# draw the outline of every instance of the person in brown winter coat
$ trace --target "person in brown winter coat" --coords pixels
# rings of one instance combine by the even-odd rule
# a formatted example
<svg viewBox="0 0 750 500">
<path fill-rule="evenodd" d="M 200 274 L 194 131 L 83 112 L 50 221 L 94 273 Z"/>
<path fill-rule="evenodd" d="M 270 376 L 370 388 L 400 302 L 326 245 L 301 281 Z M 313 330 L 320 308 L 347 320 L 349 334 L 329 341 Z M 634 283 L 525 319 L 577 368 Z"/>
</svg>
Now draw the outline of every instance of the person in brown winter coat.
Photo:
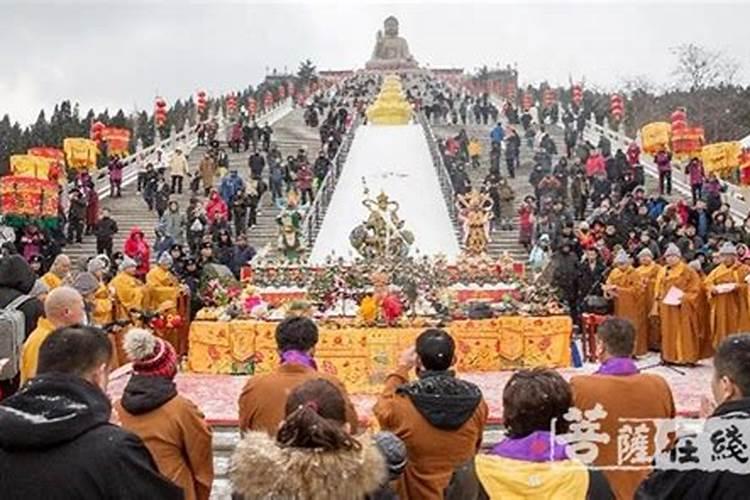
<svg viewBox="0 0 750 500">
<path fill-rule="evenodd" d="M 303 317 L 291 317 L 278 324 L 275 336 L 282 364 L 273 372 L 250 377 L 239 398 L 239 426 L 241 431 L 264 431 L 274 436 L 284 416 L 284 410 L 288 394 L 295 388 L 308 380 L 323 378 L 334 384 L 342 393 L 346 403 L 347 421 L 350 425 L 352 434 L 356 434 L 358 427 L 358 419 L 355 409 L 348 396 L 344 385 L 335 377 L 318 372 L 314 357 L 315 346 L 318 341 L 318 328 L 311 319 Z"/>
<path fill-rule="evenodd" d="M 202 181 L 204 189 L 204 195 L 208 196 L 209 192 L 214 186 L 215 178 L 217 170 L 217 166 L 213 157 L 208 153 L 206 153 L 201 161 L 199 165 L 199 171 Z"/>
<path fill-rule="evenodd" d="M 618 456 L 624 447 L 620 442 L 622 429 L 627 430 L 627 425 L 635 427 L 634 419 L 670 419 L 675 417 L 675 407 L 670 387 L 662 377 L 656 374 L 640 373 L 632 358 L 635 347 L 636 329 L 627 319 L 611 318 L 601 324 L 597 331 L 597 354 L 602 363 L 597 371 L 590 375 L 574 376 L 570 381 L 575 407 L 584 412 L 591 410 L 598 405 L 606 414 L 601 420 L 601 433 L 609 436 L 609 442 L 598 444 L 598 450 L 593 465 L 605 468 L 603 472 L 618 500 L 632 499 L 638 486 L 648 475 L 650 460 L 618 463 Z M 644 438 L 648 444 L 644 454 L 651 456 L 659 450 L 654 449 L 656 431 L 652 424 L 644 424 L 646 431 Z M 640 468 L 628 471 L 627 466 Z M 613 469 L 617 466 L 623 466 L 618 470 Z"/>
<path fill-rule="evenodd" d="M 402 500 L 441 500 L 455 468 L 473 457 L 479 448 L 488 414 L 488 409 L 479 388 L 472 383 L 456 378 L 450 368 L 455 362 L 455 342 L 445 331 L 430 328 L 417 337 L 416 346 L 402 353 L 397 370 L 386 378 L 384 391 L 378 399 L 373 411 L 382 429 L 390 431 L 403 440 L 407 447 L 408 462 L 403 475 L 396 484 L 397 493 Z M 409 383 L 408 374 L 412 368 L 416 368 L 418 379 Z"/>
<path fill-rule="evenodd" d="M 177 372 L 177 356 L 171 344 L 142 329 L 131 329 L 124 337 L 124 348 L 133 363 L 134 373 L 128 381 L 121 399 L 115 405 L 122 427 L 139 436 L 151 453 L 161 473 L 184 490 L 184 500 L 209 500 L 213 479 L 212 433 L 200 411 L 195 404 L 178 394 L 173 379 Z"/>
<path fill-rule="evenodd" d="M 388 491 L 388 463 L 378 443 L 368 437 L 356 438 L 351 435 L 347 419 L 347 402 L 335 385 L 326 380 L 318 378 L 309 380 L 293 389 L 284 404 L 284 419 L 274 437 L 264 432 L 253 431 L 246 434 L 233 454 L 229 473 L 235 499 L 360 500 L 383 497 Z"/>
</svg>

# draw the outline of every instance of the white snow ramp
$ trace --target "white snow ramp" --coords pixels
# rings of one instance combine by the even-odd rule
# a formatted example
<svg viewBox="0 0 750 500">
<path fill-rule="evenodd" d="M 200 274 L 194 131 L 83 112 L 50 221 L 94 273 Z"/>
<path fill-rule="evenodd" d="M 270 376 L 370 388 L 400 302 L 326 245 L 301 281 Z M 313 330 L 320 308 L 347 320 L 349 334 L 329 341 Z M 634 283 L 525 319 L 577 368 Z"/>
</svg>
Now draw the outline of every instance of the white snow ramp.
<svg viewBox="0 0 750 500">
<path fill-rule="evenodd" d="M 423 130 L 419 125 L 399 126 L 362 126 L 356 132 L 349 155 L 331 201 L 310 257 L 311 263 L 322 263 L 330 254 L 351 261 L 357 254 L 348 241 L 350 232 L 368 217 L 369 211 L 361 204 L 364 197 L 363 177 L 369 189 L 371 198 L 375 198 L 382 190 L 400 205 L 399 216 L 405 223 L 405 228 L 411 230 L 416 238 L 410 252 L 431 255 L 443 254 L 451 260 L 459 254 L 459 247 L 442 194 Z"/>
</svg>

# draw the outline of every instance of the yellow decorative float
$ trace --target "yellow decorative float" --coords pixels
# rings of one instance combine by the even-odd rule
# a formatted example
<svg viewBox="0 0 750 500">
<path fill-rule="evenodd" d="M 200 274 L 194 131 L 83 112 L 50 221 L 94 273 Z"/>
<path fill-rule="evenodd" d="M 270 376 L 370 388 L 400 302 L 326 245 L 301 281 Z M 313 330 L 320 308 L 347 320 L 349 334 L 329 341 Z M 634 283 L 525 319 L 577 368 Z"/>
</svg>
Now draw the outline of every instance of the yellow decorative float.
<svg viewBox="0 0 750 500">
<path fill-rule="evenodd" d="M 642 150 L 646 153 L 654 155 L 663 147 L 669 150 L 671 138 L 671 124 L 667 122 L 653 122 L 643 126 L 641 129 L 641 136 Z"/>
<path fill-rule="evenodd" d="M 379 94 L 375 101 L 366 111 L 369 123 L 380 125 L 404 125 L 409 123 L 412 114 L 412 110 L 410 105 L 403 96 L 401 82 L 399 77 L 395 75 L 390 75 L 385 77 L 384 81 Z"/>
</svg>

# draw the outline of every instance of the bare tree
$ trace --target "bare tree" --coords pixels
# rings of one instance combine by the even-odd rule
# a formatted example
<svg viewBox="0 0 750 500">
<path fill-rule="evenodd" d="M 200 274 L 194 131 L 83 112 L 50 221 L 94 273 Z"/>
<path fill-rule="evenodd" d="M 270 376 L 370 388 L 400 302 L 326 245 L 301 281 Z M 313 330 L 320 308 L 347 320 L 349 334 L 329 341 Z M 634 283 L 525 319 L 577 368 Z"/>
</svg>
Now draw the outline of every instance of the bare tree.
<svg viewBox="0 0 750 500">
<path fill-rule="evenodd" d="M 731 85 L 736 77 L 740 67 L 738 62 L 721 51 L 710 50 L 695 44 L 689 43 L 674 47 L 669 51 L 677 57 L 677 65 L 672 73 L 677 79 L 679 85 L 690 90 L 697 90 L 722 84 Z"/>
</svg>

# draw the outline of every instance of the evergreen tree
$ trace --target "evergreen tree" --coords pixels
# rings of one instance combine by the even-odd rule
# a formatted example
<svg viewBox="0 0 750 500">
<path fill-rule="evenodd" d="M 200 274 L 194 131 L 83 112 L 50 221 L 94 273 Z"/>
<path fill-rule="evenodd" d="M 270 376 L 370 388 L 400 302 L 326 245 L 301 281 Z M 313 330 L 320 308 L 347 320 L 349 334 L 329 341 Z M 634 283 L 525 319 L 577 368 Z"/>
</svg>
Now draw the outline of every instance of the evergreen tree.
<svg viewBox="0 0 750 500">
<path fill-rule="evenodd" d="M 305 86 L 318 80 L 316 67 L 309 58 L 308 59 L 300 63 L 297 74 L 297 78 L 300 85 Z"/>
</svg>

